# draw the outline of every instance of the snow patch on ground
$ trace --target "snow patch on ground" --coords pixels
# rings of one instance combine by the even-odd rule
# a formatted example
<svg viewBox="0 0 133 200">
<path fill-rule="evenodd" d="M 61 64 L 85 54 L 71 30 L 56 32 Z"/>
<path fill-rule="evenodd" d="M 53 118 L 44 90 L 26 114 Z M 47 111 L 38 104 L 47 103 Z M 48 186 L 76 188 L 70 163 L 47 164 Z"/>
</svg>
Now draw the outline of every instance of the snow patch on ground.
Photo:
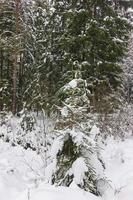
<svg viewBox="0 0 133 200">
<path fill-rule="evenodd" d="M 43 185 L 36 189 L 30 190 L 29 195 L 29 199 L 32 200 L 65 200 L 71 199 L 82 200 L 100 200 L 100 198 L 95 196 L 92 194 L 88 193 L 76 188 L 57 187 L 56 187 L 48 185 Z M 27 200 L 28 198 L 28 191 L 26 191 L 18 198 L 14 200 Z"/>
<path fill-rule="evenodd" d="M 111 139 L 108 140 L 106 147 L 103 151 L 103 154 L 102 154 L 106 167 L 105 173 L 108 180 L 109 180 L 110 184 L 113 189 L 115 193 L 116 200 L 132 200 L 133 198 L 133 137 L 131 137 L 123 141 L 118 141 Z"/>
<path fill-rule="evenodd" d="M 30 150 L 25 150 L 21 147 L 20 146 L 12 147 L 11 145 L 0 140 L 0 199 L 3 200 L 15 200 L 13 199 L 27 188 L 29 184 L 34 185 L 35 185 L 38 180 L 43 176 L 43 169 L 42 171 L 43 166 L 43 162 L 41 157 L 34 152 Z"/>
<path fill-rule="evenodd" d="M 106 168 L 104 172 L 108 181 L 108 183 L 102 179 L 99 180 L 99 187 L 101 191 L 102 197 L 97 197 L 92 194 L 85 192 L 76 186 L 75 183 L 72 183 L 70 188 L 60 187 L 56 187 L 46 184 L 40 184 L 45 174 L 51 169 L 44 170 L 44 163 L 41 156 L 30 150 L 25 150 L 19 146 L 13 147 L 11 145 L 0 140 L 0 200 L 28 200 L 28 198 L 31 200 L 66 200 L 70 199 L 83 200 L 132 200 L 133 194 L 133 137 L 129 137 L 124 141 L 113 140 L 113 138 L 107 139 L 105 147 L 103 144 L 102 157 Z"/>
</svg>

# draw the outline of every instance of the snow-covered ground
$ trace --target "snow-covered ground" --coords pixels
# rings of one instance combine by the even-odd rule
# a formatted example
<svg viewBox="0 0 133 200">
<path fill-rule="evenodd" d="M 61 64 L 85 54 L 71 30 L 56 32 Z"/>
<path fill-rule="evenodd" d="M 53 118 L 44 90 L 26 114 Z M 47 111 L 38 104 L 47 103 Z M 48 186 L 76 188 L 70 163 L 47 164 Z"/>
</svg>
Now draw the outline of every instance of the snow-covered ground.
<svg viewBox="0 0 133 200">
<path fill-rule="evenodd" d="M 40 183 L 39 188 L 37 183 L 43 176 L 43 161 L 41 157 L 34 152 L 30 150 L 25 150 L 20 147 L 13 147 L 9 144 L 4 142 L 0 139 L 0 199 L 3 200 L 65 200 L 73 199 L 80 200 L 132 200 L 133 198 L 133 136 L 123 141 L 115 141 L 112 139 L 108 139 L 106 147 L 102 152 L 103 159 L 106 167 L 105 174 L 111 186 L 104 191 L 103 197 L 97 197 L 92 194 L 85 192 L 73 185 L 69 188 L 61 187 L 57 187 L 51 186 L 46 183 Z"/>
<path fill-rule="evenodd" d="M 123 141 L 115 141 L 109 140 L 107 144 L 106 148 L 103 152 L 103 157 L 106 164 L 106 168 L 105 172 L 106 176 L 110 182 L 115 193 L 116 200 L 132 200 L 133 198 L 133 137 L 131 137 Z"/>
<path fill-rule="evenodd" d="M 39 180 L 43 175 L 43 165 L 42 158 L 34 152 L 30 150 L 24 150 L 21 146 L 13 147 L 8 143 L 6 143 L 1 140 L 0 141 L 0 199 L 3 200 L 14 200 L 17 195 L 18 195 L 31 185 L 36 184 L 36 180 Z"/>
</svg>

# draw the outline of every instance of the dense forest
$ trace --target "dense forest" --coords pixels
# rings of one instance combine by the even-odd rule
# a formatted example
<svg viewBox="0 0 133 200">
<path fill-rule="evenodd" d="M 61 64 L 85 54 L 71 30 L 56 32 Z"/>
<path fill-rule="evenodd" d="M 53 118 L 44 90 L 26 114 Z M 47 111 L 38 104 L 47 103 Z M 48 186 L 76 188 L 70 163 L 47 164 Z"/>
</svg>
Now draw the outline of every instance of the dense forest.
<svg viewBox="0 0 133 200">
<path fill-rule="evenodd" d="M 50 111 L 54 104 L 58 105 L 67 98 L 63 94 L 59 96 L 58 93 L 64 85 L 74 79 L 83 79 L 86 83 L 85 90 L 88 90 L 87 98 L 90 103 L 90 111 L 103 112 L 105 108 L 107 112 L 111 112 L 116 105 L 116 98 L 118 101 L 118 95 L 122 82 L 121 78 L 122 68 L 122 59 L 126 49 L 130 30 L 128 22 L 124 17 L 122 12 L 118 11 L 119 6 L 117 1 L 89 1 L 85 2 L 75 1 L 50 1 L 50 2 L 39 0 L 33 2 L 29 1 L 12 0 L 10 1 L 1 1 L 0 10 L 0 61 L 1 71 L 0 75 L 1 79 L 0 85 L 1 89 L 1 95 L 0 107 L 1 111 L 11 111 L 15 114 L 22 110 L 25 106 L 29 110 L 41 111 L 42 109 Z M 108 110 L 101 105 L 108 104 Z M 124 4 L 123 0 L 120 9 Z M 110 101 L 112 102 L 109 107 Z"/>
<path fill-rule="evenodd" d="M 103 171 L 106 167 L 104 162 L 100 154 L 100 143 L 106 143 L 107 137 L 119 138 L 123 140 L 128 131 L 133 135 L 133 115 L 131 111 L 133 107 L 133 34 L 132 30 L 133 22 L 133 1 L 119 0 L 7 0 L 0 0 L 0 137 L 4 142 L 8 142 L 13 146 L 20 146 L 27 150 L 30 149 L 41 155 L 44 162 L 45 174 L 47 174 L 48 168 L 52 167 L 51 174 L 48 179 L 51 184 L 62 186 L 70 186 L 73 181 L 77 186 L 98 196 L 101 195 L 98 185 L 99 178 L 93 159 Z"/>
</svg>

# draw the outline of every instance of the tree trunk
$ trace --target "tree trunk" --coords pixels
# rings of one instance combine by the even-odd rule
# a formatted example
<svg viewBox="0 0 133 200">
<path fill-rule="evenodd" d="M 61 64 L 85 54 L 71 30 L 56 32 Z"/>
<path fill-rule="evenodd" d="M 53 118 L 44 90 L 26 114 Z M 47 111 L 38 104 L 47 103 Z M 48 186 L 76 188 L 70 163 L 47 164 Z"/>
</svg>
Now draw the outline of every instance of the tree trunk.
<svg viewBox="0 0 133 200">
<path fill-rule="evenodd" d="M 18 54 L 18 50 L 17 46 L 19 41 L 18 42 L 19 34 L 19 12 L 20 0 L 14 0 L 15 6 L 15 13 L 16 29 L 15 42 L 13 56 L 13 92 L 12 107 L 12 112 L 15 116 L 16 113 L 16 109 L 17 107 L 16 105 L 17 89 L 17 64 Z"/>
</svg>

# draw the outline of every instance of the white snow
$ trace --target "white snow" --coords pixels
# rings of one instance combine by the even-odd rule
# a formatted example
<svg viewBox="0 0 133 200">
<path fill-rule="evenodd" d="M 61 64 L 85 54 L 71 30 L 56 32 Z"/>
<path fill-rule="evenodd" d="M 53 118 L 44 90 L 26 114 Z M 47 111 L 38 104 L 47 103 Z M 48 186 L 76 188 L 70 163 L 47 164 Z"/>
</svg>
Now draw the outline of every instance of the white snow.
<svg viewBox="0 0 133 200">
<path fill-rule="evenodd" d="M 59 138 L 54 141 L 52 146 L 50 154 L 52 158 L 56 158 L 57 153 L 61 150 L 63 145 L 62 136 L 59 137 Z"/>
<path fill-rule="evenodd" d="M 102 155 L 106 164 L 106 175 L 109 180 L 111 180 L 111 182 L 110 183 L 116 192 L 117 193 L 119 193 L 118 197 L 119 195 L 120 197 L 120 193 L 128 189 L 132 186 L 133 180 L 133 137 L 129 138 L 124 141 L 115 141 L 110 139 L 107 144 L 106 149 L 104 150 Z M 120 200 L 124 200 L 123 196 Z M 132 191 L 132 196 L 133 194 L 133 189 Z M 128 197 L 128 192 L 127 195 Z"/>
<path fill-rule="evenodd" d="M 85 175 L 85 171 L 86 173 L 88 169 L 85 163 L 84 158 L 80 157 L 73 163 L 72 168 L 70 173 L 74 175 L 74 180 L 73 180 L 75 184 L 78 184 L 76 185 L 81 184 L 82 186 L 83 182 L 83 179 Z"/>
<path fill-rule="evenodd" d="M 84 162 L 83 158 L 79 158 L 73 165 L 72 170 L 75 176 L 74 182 L 72 183 L 70 188 L 60 187 L 55 187 L 47 184 L 48 178 L 46 178 L 52 174 L 50 174 L 54 167 L 49 165 L 49 168 L 44 172 L 42 159 L 39 155 L 34 152 L 30 150 L 25 150 L 19 146 L 13 147 L 11 145 L 0 140 L 0 200 L 29 200 L 47 200 L 67 200 L 71 199 L 82 200 L 133 200 L 133 137 L 130 135 L 125 141 L 115 140 L 111 137 L 106 141 L 106 145 L 101 145 L 102 149 L 102 157 L 105 164 L 106 169 L 104 170 L 104 174 L 106 178 L 105 181 L 100 177 L 102 177 L 102 173 L 98 167 L 99 173 L 99 178 L 98 186 L 101 192 L 102 197 L 96 197 L 95 195 L 85 192 L 76 186 L 77 183 L 81 183 L 83 177 L 86 170 L 87 170 Z M 45 173 L 47 176 L 43 181 Z M 93 162 L 96 160 L 94 158 Z"/>
<path fill-rule="evenodd" d="M 42 185 L 37 189 L 32 189 L 30 190 L 29 199 L 32 200 L 65 200 L 69 200 L 73 199 L 80 200 L 99 200 L 101 199 L 97 197 L 92 194 L 88 193 L 76 188 L 72 188 L 58 187 L 57 188 L 49 185 Z M 28 200 L 28 190 L 24 192 L 23 192 L 21 196 L 18 198 L 13 200 Z"/>
<path fill-rule="evenodd" d="M 127 11 L 129 13 L 133 13 L 133 8 L 128 8 Z"/>
<path fill-rule="evenodd" d="M 78 83 L 78 79 L 73 79 L 73 80 L 66 84 L 63 88 L 64 92 L 65 91 L 69 89 L 73 89 L 76 88 Z"/>
<path fill-rule="evenodd" d="M 42 160 L 39 155 L 38 155 L 34 152 L 30 150 L 27 150 L 27 151 L 20 147 L 13 147 L 8 144 L 9 143 L 4 143 L 1 139 L 0 142 L 0 199 L 3 200 L 15 200 L 13 199 L 27 188 L 29 184 L 35 185 L 36 180 L 39 180 L 42 176 L 43 161 Z"/>
<path fill-rule="evenodd" d="M 67 117 L 69 112 L 68 113 L 68 109 L 67 106 L 64 106 L 61 110 L 61 114 L 62 116 Z"/>
<path fill-rule="evenodd" d="M 90 137 L 93 139 L 95 139 L 96 135 L 98 135 L 100 132 L 99 128 L 95 125 L 94 125 L 91 130 L 90 133 Z"/>
<path fill-rule="evenodd" d="M 78 87 L 77 86 L 77 79 L 73 79 L 73 80 L 69 82 L 69 86 L 72 88 Z"/>
</svg>

